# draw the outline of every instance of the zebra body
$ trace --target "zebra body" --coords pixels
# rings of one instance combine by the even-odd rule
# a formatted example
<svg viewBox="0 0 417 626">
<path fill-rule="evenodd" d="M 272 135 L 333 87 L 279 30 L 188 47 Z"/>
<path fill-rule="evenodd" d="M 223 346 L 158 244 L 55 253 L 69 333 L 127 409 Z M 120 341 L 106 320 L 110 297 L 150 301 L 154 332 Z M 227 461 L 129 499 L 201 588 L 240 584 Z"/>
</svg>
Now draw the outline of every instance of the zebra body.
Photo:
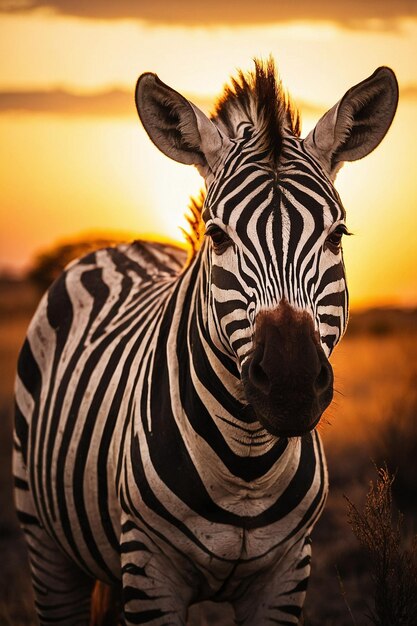
<svg viewBox="0 0 417 626">
<path fill-rule="evenodd" d="M 221 104 L 213 121 L 149 73 L 138 82 L 137 99 L 139 113 L 151 139 L 170 157 L 199 166 L 208 188 L 201 215 L 207 231 L 196 257 L 186 265 L 182 249 L 143 241 L 94 252 L 69 266 L 44 297 L 31 324 L 19 360 L 16 393 L 15 477 L 17 506 L 29 546 L 38 611 L 42 623 L 87 624 L 92 581 L 96 579 L 123 587 L 123 624 L 185 624 L 188 604 L 207 599 L 231 601 L 239 624 L 298 623 L 310 568 L 310 533 L 323 508 L 327 492 L 327 472 L 319 435 L 313 429 L 332 396 L 332 373 L 327 358 L 344 331 L 347 319 L 347 297 L 340 243 L 345 213 L 331 181 L 341 159 L 360 158 L 357 147 L 337 160 L 326 152 L 321 133 L 328 133 L 326 115 L 306 141 L 298 138 L 288 105 L 282 102 L 270 117 L 258 107 L 258 132 L 243 114 L 270 88 L 279 96 L 270 65 L 267 71 L 258 64 L 252 90 L 243 77 Z M 366 153 L 383 138 L 395 111 L 396 84 L 391 71 L 383 68 L 347 99 L 362 112 L 364 96 L 380 102 L 384 91 L 389 91 L 388 113 L 367 141 Z M 270 136 L 272 126 L 280 132 L 278 148 Z"/>
</svg>

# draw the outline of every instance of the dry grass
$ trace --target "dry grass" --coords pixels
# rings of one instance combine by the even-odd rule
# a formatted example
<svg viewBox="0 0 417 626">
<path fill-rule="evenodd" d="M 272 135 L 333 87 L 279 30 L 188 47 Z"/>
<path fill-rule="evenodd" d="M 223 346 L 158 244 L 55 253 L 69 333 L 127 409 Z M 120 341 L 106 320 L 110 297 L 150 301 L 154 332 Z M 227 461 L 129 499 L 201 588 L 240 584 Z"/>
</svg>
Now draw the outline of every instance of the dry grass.
<svg viewBox="0 0 417 626">
<path fill-rule="evenodd" d="M 387 470 L 381 468 L 376 482 L 371 481 L 365 504 L 362 511 L 348 499 L 350 524 L 355 535 L 368 557 L 368 565 L 374 588 L 374 606 L 370 613 L 371 622 L 376 626 L 415 626 L 417 622 L 417 535 L 409 547 L 403 547 L 403 516 L 394 512 L 392 500 L 392 486 L 395 479 Z"/>
</svg>

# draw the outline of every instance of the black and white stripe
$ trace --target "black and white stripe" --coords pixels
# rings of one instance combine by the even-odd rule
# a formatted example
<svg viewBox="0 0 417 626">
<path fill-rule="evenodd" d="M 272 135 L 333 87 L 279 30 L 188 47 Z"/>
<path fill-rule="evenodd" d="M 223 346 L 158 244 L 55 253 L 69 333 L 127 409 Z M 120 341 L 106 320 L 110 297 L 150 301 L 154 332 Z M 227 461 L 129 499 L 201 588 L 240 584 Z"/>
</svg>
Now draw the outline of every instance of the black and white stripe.
<svg viewBox="0 0 417 626">
<path fill-rule="evenodd" d="M 242 75 L 222 100 L 212 121 L 151 74 L 145 75 L 136 92 L 139 112 L 150 137 L 169 156 L 198 166 L 208 185 L 202 215 L 207 233 L 195 258 L 187 264 L 184 251 L 167 245 L 140 242 L 97 251 L 70 265 L 42 299 L 20 354 L 16 387 L 15 470 L 17 508 L 29 545 L 38 613 L 42 624 L 87 624 L 92 584 L 95 578 L 123 588 L 123 624 L 185 625 L 188 604 L 206 599 L 231 601 L 238 624 L 297 624 L 307 586 L 311 552 L 309 535 L 325 504 L 328 476 L 319 435 L 309 427 L 298 436 L 276 436 L 282 423 L 271 429 L 256 404 L 249 403 L 242 373 L 254 356 L 263 314 L 272 314 L 274 332 L 284 328 L 279 321 L 283 315 L 316 340 L 318 353 L 329 354 L 343 333 L 347 319 L 347 294 L 341 249 L 331 236 L 344 222 L 345 214 L 319 150 L 297 136 L 295 119 L 275 82 L 272 67 L 258 64 L 251 82 Z M 217 246 L 213 229 L 222 232 L 223 244 Z M 271 110 L 264 105 L 273 95 L 279 99 Z M 380 89 L 370 84 L 362 95 Z M 278 138 L 271 137 L 271 129 L 281 130 Z"/>
</svg>

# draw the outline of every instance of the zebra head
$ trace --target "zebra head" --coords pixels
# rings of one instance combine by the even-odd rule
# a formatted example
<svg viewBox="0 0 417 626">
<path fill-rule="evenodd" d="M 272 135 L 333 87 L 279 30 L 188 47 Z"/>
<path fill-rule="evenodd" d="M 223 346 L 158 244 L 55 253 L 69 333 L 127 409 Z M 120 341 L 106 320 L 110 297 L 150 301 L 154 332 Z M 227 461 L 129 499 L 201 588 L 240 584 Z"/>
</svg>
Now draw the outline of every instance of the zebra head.
<svg viewBox="0 0 417 626">
<path fill-rule="evenodd" d="M 200 253 L 208 277 L 205 296 L 207 326 L 210 338 L 217 349 L 235 361 L 243 386 L 246 400 L 267 431 L 279 436 L 298 436 L 313 429 L 333 397 L 333 374 L 328 357 L 345 330 L 348 314 L 348 299 L 341 241 L 347 231 L 344 208 L 332 183 L 343 162 L 360 159 L 372 151 L 384 137 L 394 116 L 398 98 L 398 88 L 395 76 L 389 68 L 381 67 L 371 76 L 348 91 L 338 103 L 325 114 L 304 140 L 300 138 L 299 119 L 277 79 L 274 65 L 271 59 L 266 65 L 256 61 L 254 73 L 239 75 L 225 91 L 211 119 L 190 102 L 150 73 L 140 76 L 136 91 L 136 102 L 140 118 L 151 139 L 162 152 L 179 162 L 195 165 L 205 180 L 206 194 L 202 215 L 206 236 Z"/>
</svg>

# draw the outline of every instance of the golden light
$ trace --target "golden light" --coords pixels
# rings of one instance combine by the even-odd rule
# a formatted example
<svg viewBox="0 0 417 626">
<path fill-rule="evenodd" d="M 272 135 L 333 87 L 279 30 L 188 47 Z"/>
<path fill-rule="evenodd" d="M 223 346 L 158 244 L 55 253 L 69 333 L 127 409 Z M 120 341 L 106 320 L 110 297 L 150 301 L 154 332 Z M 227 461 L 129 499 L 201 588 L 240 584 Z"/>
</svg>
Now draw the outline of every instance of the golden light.
<svg viewBox="0 0 417 626">
<path fill-rule="evenodd" d="M 0 265 L 26 266 L 35 252 L 56 240 L 91 231 L 126 231 L 141 235 L 158 235 L 179 240 L 190 195 L 197 195 L 203 181 L 193 168 L 174 163 L 158 152 L 148 139 L 137 118 L 133 98 L 134 85 L 139 73 L 148 70 L 157 72 L 163 80 L 182 93 L 193 93 L 212 101 L 236 68 L 250 69 L 253 57 L 274 55 L 285 85 L 298 100 L 329 108 L 349 87 L 369 75 L 380 64 L 392 65 L 403 84 L 417 84 L 417 77 L 411 52 L 417 49 L 417 21 L 403 20 L 395 31 L 348 30 L 329 23 L 270 24 L 262 26 L 188 27 L 147 24 L 143 22 L 85 20 L 41 13 L 23 16 L 0 15 L 0 90 L 66 87 L 74 93 L 120 85 L 132 94 L 132 113 L 127 117 L 66 116 L 45 114 L 0 114 L 0 177 L 2 224 L 0 235 Z M 380 147 L 364 160 L 344 167 L 335 183 L 348 212 L 348 226 L 356 235 L 345 242 L 345 256 L 353 303 L 415 303 L 417 299 L 417 181 L 412 171 L 415 137 L 416 102 L 410 98 L 400 104 L 396 120 Z M 319 116 L 304 115 L 303 134 L 307 133 Z"/>
</svg>

